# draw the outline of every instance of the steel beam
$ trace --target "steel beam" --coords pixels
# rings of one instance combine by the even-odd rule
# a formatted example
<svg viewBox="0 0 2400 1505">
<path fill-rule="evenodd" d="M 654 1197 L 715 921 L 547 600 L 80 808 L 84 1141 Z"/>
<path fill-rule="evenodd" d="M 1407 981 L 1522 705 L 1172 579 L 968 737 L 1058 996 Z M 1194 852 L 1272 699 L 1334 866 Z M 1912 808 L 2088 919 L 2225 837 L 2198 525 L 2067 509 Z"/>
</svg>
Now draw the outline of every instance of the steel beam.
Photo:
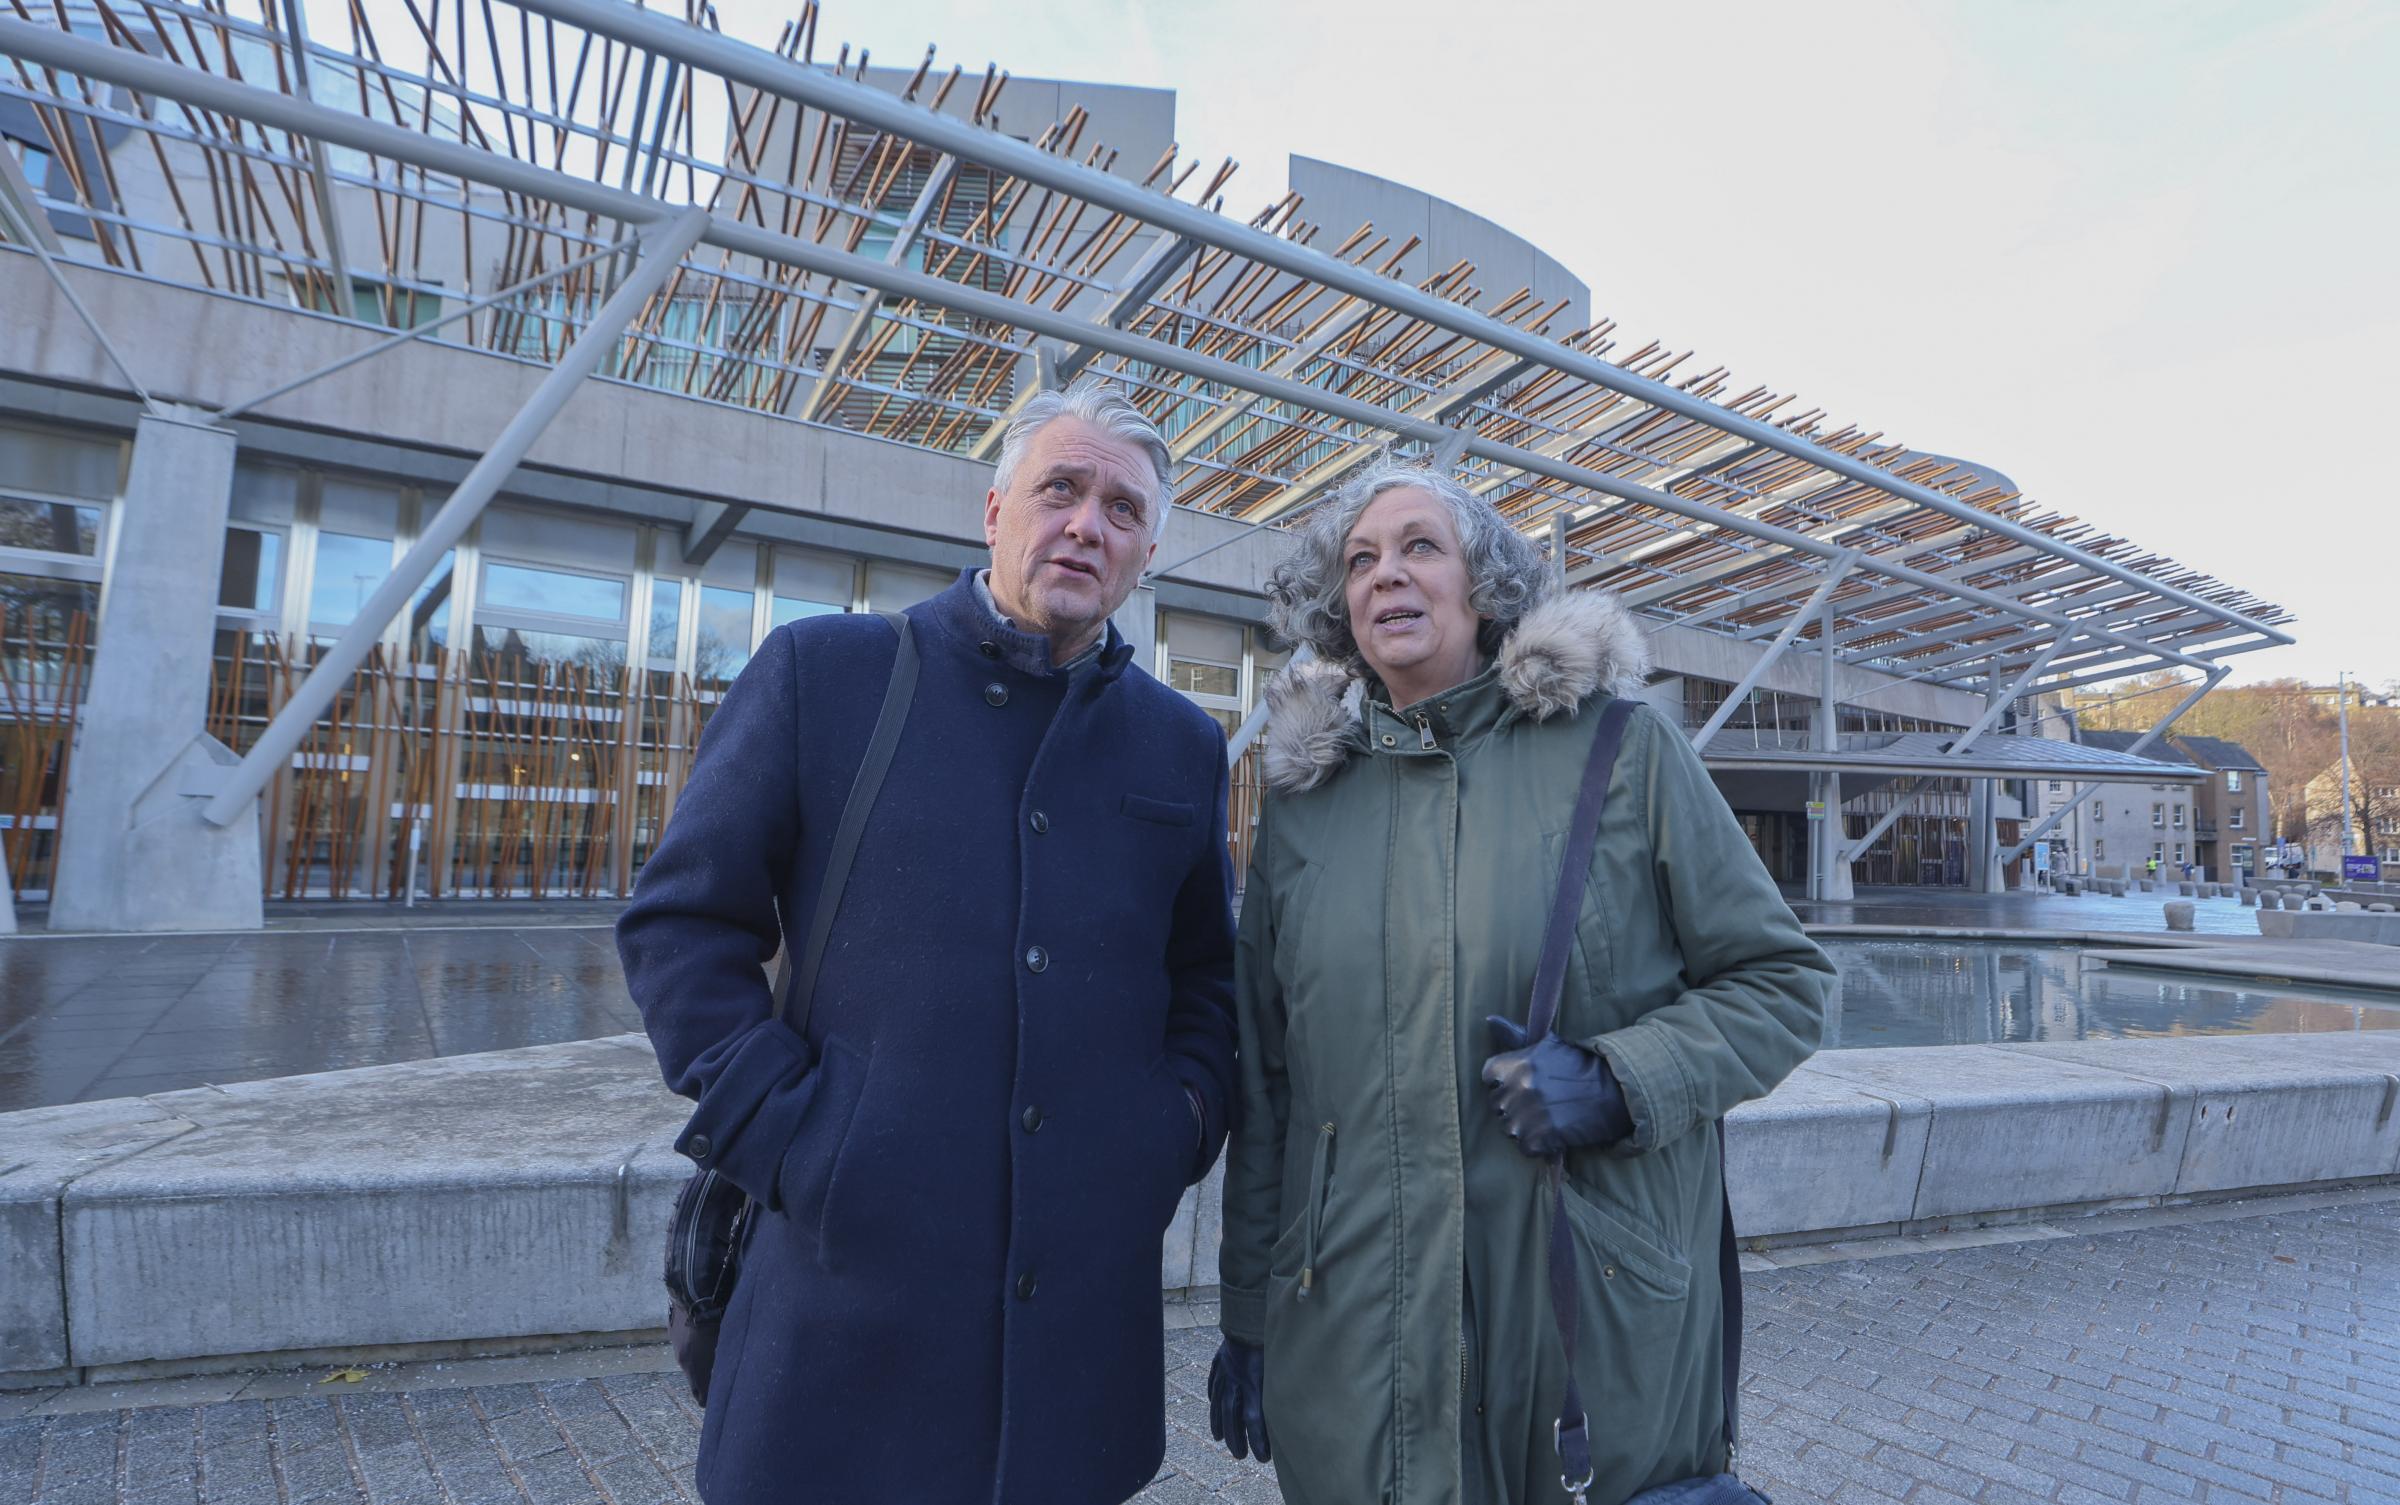
<svg viewBox="0 0 2400 1505">
<path fill-rule="evenodd" d="M 324 229 L 331 272 L 329 295 L 333 304 L 329 312 L 346 319 L 355 319 L 355 307 L 350 285 L 351 263 L 332 190 L 333 181 L 325 143 L 312 134 L 305 138 L 311 169 L 312 191 Z M 309 41 L 304 14 L 304 0 L 283 0 L 282 8 L 292 43 L 294 81 L 301 96 L 313 102 L 309 65 Z"/>
<path fill-rule="evenodd" d="M 86 76 L 273 125 L 323 132 L 331 141 L 605 216 L 637 219 L 660 212 L 662 205 L 630 193 L 328 108 L 24 22 L 0 17 L 0 50 Z M 714 220 L 703 237 L 715 246 L 1068 341 L 1086 340 L 1103 350 L 1429 444 L 1453 440 L 1460 434 L 1359 400 L 1118 330 L 1096 329 L 1084 320 L 743 223 Z M 1802 553 L 1831 558 L 1850 551 L 1826 541 L 1504 443 L 1470 436 L 1466 454 Z M 2080 625 L 2059 612 L 2027 607 L 1879 556 L 1861 555 L 1859 568 L 2076 631 Z M 2207 662 L 2100 628 L 2087 635 L 2206 670 Z M 2280 643 L 2290 637 L 2203 602 L 2202 608 Z M 938 123 L 944 118 L 911 111 L 911 120 Z M 1543 345 L 1536 356 L 1557 355 L 1557 347 Z M 1374 286 L 1393 293 L 1397 285 L 1377 280 Z M 1150 194 L 1153 205 L 1174 204 Z"/>
<path fill-rule="evenodd" d="M 63 257 L 66 253 L 64 244 L 39 202 L 37 194 L 15 155 L 0 148 L 0 215 L 7 217 L 11 234 L 24 237 L 51 255 Z"/>
<path fill-rule="evenodd" d="M 822 421 L 833 392 L 841 386 L 841 369 L 868 333 L 883 303 L 882 294 L 869 287 L 856 307 L 852 317 L 820 365 L 820 374 L 799 416 L 810 421 Z M 957 157 L 945 154 L 936 163 L 887 250 L 884 261 L 887 266 L 904 267 L 928 217 L 937 205 L 957 166 Z"/>
<path fill-rule="evenodd" d="M 1144 307 L 1200 246 L 1189 237 L 1161 235 L 1091 320 L 1095 325 L 1118 329 Z M 966 452 L 970 459 L 987 462 L 996 456 L 1011 422 L 1041 386 L 1038 382 L 1019 392 L 999 420 L 988 425 Z M 1058 377 L 1070 382 L 1100 351 L 1094 346 L 1079 343 L 1055 364 Z"/>
<path fill-rule="evenodd" d="M 632 249 L 636 242 L 630 237 L 595 249 L 559 267 L 538 274 L 462 306 L 434 320 L 397 333 L 279 385 L 222 407 L 213 414 L 211 422 L 220 422 L 242 414 L 308 384 L 334 374 L 400 346 L 423 339 L 438 330 L 602 259 Z"/>
<path fill-rule="evenodd" d="M 216 825 L 229 825 L 249 811 L 256 796 L 290 758 L 439 560 L 459 542 L 549 423 L 615 347 L 623 333 L 699 241 L 710 222 L 707 211 L 693 207 L 650 229 L 642 236 L 641 261 L 604 302 L 519 411 L 422 530 L 419 537 L 265 727 L 245 757 L 209 793 L 203 814 Z"/>
<path fill-rule="evenodd" d="M 1750 667 L 1724 698 L 1708 720 L 1692 739 L 1693 750 L 1701 752 L 1731 716 L 1735 708 L 1786 650 L 1802 627 L 1819 613 L 1832 593 L 1857 561 L 1854 555 L 1837 559 L 1813 595 L 1787 622 L 1772 644 Z"/>
<path fill-rule="evenodd" d="M 2230 666 L 2210 666 L 2199 684 L 2126 749 L 2126 753 L 2137 755 L 2163 734 L 2226 675 L 2230 673 Z M 2002 867 L 2014 861 L 2106 783 L 2103 779 L 2085 786 L 2001 855 Z"/>
</svg>

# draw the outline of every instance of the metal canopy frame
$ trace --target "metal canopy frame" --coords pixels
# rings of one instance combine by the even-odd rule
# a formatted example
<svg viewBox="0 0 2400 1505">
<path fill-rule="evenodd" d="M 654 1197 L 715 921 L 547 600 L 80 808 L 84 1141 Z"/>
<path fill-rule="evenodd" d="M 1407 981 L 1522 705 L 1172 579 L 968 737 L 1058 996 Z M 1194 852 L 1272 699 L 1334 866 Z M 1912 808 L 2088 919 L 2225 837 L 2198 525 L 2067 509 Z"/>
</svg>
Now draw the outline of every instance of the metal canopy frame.
<svg viewBox="0 0 2400 1505">
<path fill-rule="evenodd" d="M 552 363 L 578 344 L 629 270 L 612 248 L 627 230 L 697 214 L 697 242 L 634 313 L 599 375 L 982 458 L 1035 384 L 1042 342 L 1058 375 L 1086 368 L 1120 381 L 1169 433 L 1182 505 L 1271 526 L 1286 524 L 1353 466 L 1388 448 L 1447 460 L 1531 535 L 1562 535 L 1569 582 L 1618 592 L 1649 623 L 1687 625 L 1935 685 L 2030 694 L 2172 666 L 2217 678 L 2227 656 L 2291 641 L 2282 609 L 2025 499 L 1975 468 L 1915 451 L 1715 369 L 1677 379 L 1688 358 L 1653 342 L 1622 353 L 1611 322 L 1565 332 L 1527 288 L 1496 297 L 1463 262 L 1411 283 L 1395 273 L 1413 246 L 1363 225 L 1333 243 L 1291 194 L 1245 223 L 1219 212 L 1229 166 L 1202 181 L 1175 153 L 1123 171 L 1077 108 L 1029 142 L 995 128 L 1006 75 L 937 74 L 929 59 L 895 89 L 816 60 L 813 4 L 767 49 L 721 35 L 707 7 L 692 22 L 610 0 L 480 0 L 388 46 L 354 9 L 311 33 L 292 0 L 246 0 L 257 12 L 154 0 L 132 21 L 96 0 L 105 38 L 0 16 L 0 93 L 29 102 L 56 136 L 130 130 L 173 184 L 205 171 L 215 201 L 142 223 L 101 209 L 127 200 L 78 171 L 42 204 L 113 228 L 91 245 L 110 266 L 244 296 L 298 301 L 331 271 L 379 276 L 389 324 L 429 292 L 470 305 L 420 336 Z M 381 264 L 364 264 L 336 230 L 339 202 L 373 207 Z M 695 519 L 685 549 L 700 558 L 732 532 L 747 504 L 720 500 Z"/>
</svg>

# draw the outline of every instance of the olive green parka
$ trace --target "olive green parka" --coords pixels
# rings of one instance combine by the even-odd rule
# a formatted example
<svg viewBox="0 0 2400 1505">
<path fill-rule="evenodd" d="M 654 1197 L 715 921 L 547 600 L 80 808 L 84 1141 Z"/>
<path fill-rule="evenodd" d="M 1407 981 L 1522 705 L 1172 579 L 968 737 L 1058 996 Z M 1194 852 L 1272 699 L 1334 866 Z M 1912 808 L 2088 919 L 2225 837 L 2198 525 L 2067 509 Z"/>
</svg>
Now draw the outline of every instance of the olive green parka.
<svg viewBox="0 0 2400 1505">
<path fill-rule="evenodd" d="M 1242 908 L 1237 957 L 1241 1084 L 1224 1192 L 1222 1330 L 1265 1349 L 1265 1410 L 1277 1473 L 1290 1505 L 1508 1505 L 1565 1499 L 1552 1446 L 1565 1369 L 1544 1282 L 1551 1204 L 1540 1170 L 1501 1130 L 1481 1082 L 1490 1013 L 1524 1020 L 1563 843 L 1601 705 L 1640 686 L 1646 643 L 1620 606 L 1576 592 L 1533 609 L 1478 679 L 1400 711 L 1326 663 L 1288 670 L 1270 690 L 1266 798 Z M 1797 922 L 1680 730 L 1646 707 L 1629 722 L 1589 874 L 1558 1029 L 1610 1060 L 1636 1128 L 1620 1145 L 1569 1154 L 1567 1198 L 1582 1306 L 1577 1361 L 1597 1472 L 1594 1505 L 1723 1466 L 1718 1118 L 1769 1091 L 1817 1047 L 1832 967 Z"/>
</svg>

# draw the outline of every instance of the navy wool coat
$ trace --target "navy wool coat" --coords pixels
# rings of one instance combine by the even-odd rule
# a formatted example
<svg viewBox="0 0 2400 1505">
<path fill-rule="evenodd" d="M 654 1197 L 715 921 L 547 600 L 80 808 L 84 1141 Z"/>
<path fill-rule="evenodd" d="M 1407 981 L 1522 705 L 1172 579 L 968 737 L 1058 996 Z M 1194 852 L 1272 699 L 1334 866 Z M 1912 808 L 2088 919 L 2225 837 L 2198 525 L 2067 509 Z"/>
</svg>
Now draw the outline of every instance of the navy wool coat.
<svg viewBox="0 0 2400 1505">
<path fill-rule="evenodd" d="M 764 968 L 786 932 L 804 938 L 837 821 L 880 707 L 897 643 L 875 615 L 804 618 L 772 632 L 709 722 L 690 780 L 616 930 L 626 978 L 671 1088 L 697 1101 L 679 1148 L 762 1202 L 720 1341 L 700 1444 L 698 1486 L 710 1505 L 909 1502 L 913 1505 L 1116 1505 L 1153 1478 L 1163 1456 L 1161 1238 L 1185 1187 L 1204 1175 L 1223 1138 L 1234 1056 L 1225 738 L 1204 712 L 1128 662 L 1133 652 L 1112 631 L 1096 663 L 1054 673 L 1044 640 L 1013 631 L 981 602 L 971 576 L 909 612 L 922 663 L 912 711 L 858 851 L 803 1032 L 773 1018 Z"/>
</svg>

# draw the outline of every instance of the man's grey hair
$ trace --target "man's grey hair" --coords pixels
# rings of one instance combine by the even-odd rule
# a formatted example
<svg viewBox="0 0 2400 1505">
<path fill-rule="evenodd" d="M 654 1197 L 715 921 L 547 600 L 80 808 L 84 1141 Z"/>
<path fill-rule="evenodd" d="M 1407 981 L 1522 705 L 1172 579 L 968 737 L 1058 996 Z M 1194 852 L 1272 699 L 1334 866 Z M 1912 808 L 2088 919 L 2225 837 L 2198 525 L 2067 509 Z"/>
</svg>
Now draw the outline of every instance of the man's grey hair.
<svg viewBox="0 0 2400 1505">
<path fill-rule="evenodd" d="M 1166 440 L 1154 423 L 1115 384 L 1085 376 L 1063 389 L 1046 389 L 1033 396 L 1007 427 L 996 462 L 994 488 L 1008 495 L 1025 451 L 1035 434 L 1059 417 L 1075 417 L 1140 450 L 1150 461 L 1156 483 L 1151 522 L 1153 543 L 1161 537 L 1173 500 L 1173 459 Z"/>
<path fill-rule="evenodd" d="M 1346 541 L 1360 517 L 1377 498 L 1390 491 L 1412 487 L 1431 494 L 1447 507 L 1461 540 L 1469 582 L 1468 607 L 1483 619 L 1477 639 L 1483 653 L 1492 655 L 1520 619 L 1555 591 L 1555 579 L 1541 552 L 1487 501 L 1442 472 L 1386 459 L 1355 476 L 1298 528 L 1291 549 L 1270 574 L 1266 589 L 1271 626 L 1288 642 L 1308 644 L 1319 658 L 1357 670 L 1363 667 L 1346 606 Z"/>
</svg>

